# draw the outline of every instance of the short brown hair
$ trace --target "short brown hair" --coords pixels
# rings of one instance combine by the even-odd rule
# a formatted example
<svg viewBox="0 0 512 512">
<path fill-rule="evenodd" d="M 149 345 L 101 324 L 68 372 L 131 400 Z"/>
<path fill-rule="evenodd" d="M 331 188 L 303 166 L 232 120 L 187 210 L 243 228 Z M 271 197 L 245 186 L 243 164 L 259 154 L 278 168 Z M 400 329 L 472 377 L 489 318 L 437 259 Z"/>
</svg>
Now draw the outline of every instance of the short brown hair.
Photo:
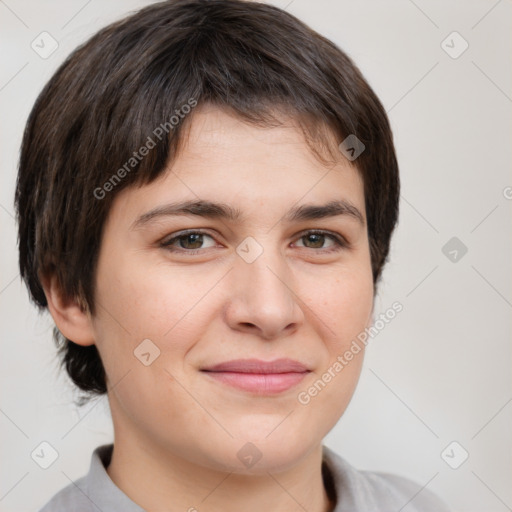
<svg viewBox="0 0 512 512">
<path fill-rule="evenodd" d="M 365 148 L 354 163 L 363 177 L 374 290 L 388 255 L 391 236 L 398 218 L 399 186 L 398 167 L 388 118 L 381 103 L 352 60 L 337 46 L 285 11 L 268 4 L 236 0 L 171 0 L 151 5 L 103 29 L 74 51 L 61 65 L 40 94 L 30 114 L 23 136 L 15 201 L 19 231 L 20 273 L 39 309 L 48 308 L 40 277 L 55 274 L 64 294 L 77 300 L 94 315 L 94 279 L 103 228 L 115 195 L 128 186 L 150 183 L 162 174 L 171 159 L 176 157 L 182 133 L 193 112 L 175 124 L 170 121 L 184 105 L 211 103 L 230 110 L 245 121 L 268 127 L 278 122 L 273 113 L 278 107 L 298 121 L 310 146 L 329 147 L 323 127 L 340 142 L 354 134 Z M 96 346 L 81 346 L 65 338 L 55 326 L 54 337 L 62 363 L 74 383 L 89 395 L 107 393 L 105 372 Z M 156 128 L 173 125 L 142 159 L 132 162 L 134 151 L 154 141 Z"/>
</svg>

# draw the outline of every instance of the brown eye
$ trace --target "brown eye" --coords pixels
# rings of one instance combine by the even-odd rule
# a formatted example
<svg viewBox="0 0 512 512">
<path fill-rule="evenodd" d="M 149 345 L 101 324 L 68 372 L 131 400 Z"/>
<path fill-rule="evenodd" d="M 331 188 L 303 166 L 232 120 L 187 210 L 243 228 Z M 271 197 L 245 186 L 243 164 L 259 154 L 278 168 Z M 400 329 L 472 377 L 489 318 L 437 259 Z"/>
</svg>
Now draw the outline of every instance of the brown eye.
<svg viewBox="0 0 512 512">
<path fill-rule="evenodd" d="M 309 231 L 301 236 L 299 239 L 303 241 L 304 248 L 313 249 L 319 249 L 328 252 L 336 251 L 349 245 L 337 235 L 322 231 Z M 326 248 L 324 244 L 330 240 L 330 244 Z"/>
<path fill-rule="evenodd" d="M 215 243 L 207 247 L 203 246 L 205 237 L 214 240 L 211 236 L 205 233 L 198 231 L 192 231 L 190 232 L 183 233 L 169 239 L 161 244 L 162 246 L 172 251 L 194 252 L 201 249 L 215 246 Z"/>
<path fill-rule="evenodd" d="M 322 248 L 325 242 L 326 236 L 320 234 L 313 233 L 306 235 L 302 238 L 304 241 L 306 246 L 310 248 Z"/>
</svg>

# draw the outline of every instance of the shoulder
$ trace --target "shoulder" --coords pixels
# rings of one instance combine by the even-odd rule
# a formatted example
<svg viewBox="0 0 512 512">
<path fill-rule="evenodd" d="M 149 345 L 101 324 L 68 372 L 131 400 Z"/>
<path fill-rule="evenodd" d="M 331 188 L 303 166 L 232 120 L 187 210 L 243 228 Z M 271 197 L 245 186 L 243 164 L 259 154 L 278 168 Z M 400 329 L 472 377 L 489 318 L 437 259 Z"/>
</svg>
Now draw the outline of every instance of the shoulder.
<svg viewBox="0 0 512 512">
<path fill-rule="evenodd" d="M 426 487 L 404 477 L 388 473 L 357 470 L 332 450 L 323 445 L 323 458 L 332 476 L 333 484 L 337 497 L 337 504 L 334 512 L 344 512 L 350 510 L 365 510 L 365 512 L 389 512 L 403 509 L 409 512 L 451 512 L 446 504 L 436 495 Z"/>
<path fill-rule="evenodd" d="M 81 512 L 108 512 L 112 511 L 135 512 L 145 512 L 116 486 L 109 476 L 106 469 L 110 462 L 113 449 L 113 444 L 98 446 L 91 456 L 90 468 L 88 474 L 69 484 L 56 494 L 38 512 L 67 512 L 74 510 Z"/>
<path fill-rule="evenodd" d="M 86 483 L 87 485 L 86 477 L 83 477 L 72 483 L 62 489 L 49 500 L 38 512 L 67 512 L 70 510 L 79 510 L 82 512 L 97 512 L 97 509 L 87 496 Z"/>
<path fill-rule="evenodd" d="M 361 474 L 373 486 L 374 492 L 377 496 L 385 496 L 392 502 L 403 507 L 408 506 L 407 510 L 411 512 L 450 512 L 448 506 L 434 493 L 427 488 L 425 484 L 421 485 L 413 481 L 401 476 L 387 473 L 362 471 Z"/>
</svg>

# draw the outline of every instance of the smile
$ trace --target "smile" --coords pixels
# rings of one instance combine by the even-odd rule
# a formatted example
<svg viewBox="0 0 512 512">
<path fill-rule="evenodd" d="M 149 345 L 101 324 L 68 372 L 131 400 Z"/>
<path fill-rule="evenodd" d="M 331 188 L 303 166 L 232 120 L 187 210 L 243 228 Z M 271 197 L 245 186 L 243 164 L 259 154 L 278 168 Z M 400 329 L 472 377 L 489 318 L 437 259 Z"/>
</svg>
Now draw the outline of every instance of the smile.
<svg viewBox="0 0 512 512">
<path fill-rule="evenodd" d="M 281 393 L 297 385 L 309 372 L 266 373 L 262 374 L 254 373 L 224 372 L 203 371 L 208 376 L 217 381 L 242 390 L 263 395 Z"/>
<path fill-rule="evenodd" d="M 280 359 L 268 362 L 255 359 L 239 359 L 218 364 L 202 370 L 208 377 L 226 385 L 245 391 L 261 395 L 267 395 L 280 393 L 286 391 L 299 384 L 310 371 L 306 366 L 292 359 Z"/>
</svg>

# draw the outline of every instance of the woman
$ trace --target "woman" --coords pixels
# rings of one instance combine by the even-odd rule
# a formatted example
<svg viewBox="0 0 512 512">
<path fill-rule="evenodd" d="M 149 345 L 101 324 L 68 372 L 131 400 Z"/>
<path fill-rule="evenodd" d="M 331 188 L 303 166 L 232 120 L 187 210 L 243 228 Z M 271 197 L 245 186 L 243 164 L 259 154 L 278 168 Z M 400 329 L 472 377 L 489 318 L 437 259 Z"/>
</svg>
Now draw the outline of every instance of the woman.
<svg viewBox="0 0 512 512">
<path fill-rule="evenodd" d="M 400 509 L 441 512 L 447 508 L 435 495 L 403 477 L 358 471 L 321 442 L 344 412 L 354 392 L 361 369 L 367 333 L 372 323 L 373 302 L 398 214 L 399 176 L 389 123 L 383 107 L 353 62 L 337 47 L 286 12 L 270 5 L 232 0 L 178 0 L 155 4 L 103 29 L 69 56 L 41 93 L 28 121 L 22 147 L 16 199 L 19 224 L 21 273 L 36 304 L 51 311 L 62 360 L 72 381 L 90 396 L 108 394 L 115 435 L 114 443 L 96 448 L 88 475 L 56 494 L 42 512 L 69 510 L 225 510 L 391 511 Z"/>
</svg>

